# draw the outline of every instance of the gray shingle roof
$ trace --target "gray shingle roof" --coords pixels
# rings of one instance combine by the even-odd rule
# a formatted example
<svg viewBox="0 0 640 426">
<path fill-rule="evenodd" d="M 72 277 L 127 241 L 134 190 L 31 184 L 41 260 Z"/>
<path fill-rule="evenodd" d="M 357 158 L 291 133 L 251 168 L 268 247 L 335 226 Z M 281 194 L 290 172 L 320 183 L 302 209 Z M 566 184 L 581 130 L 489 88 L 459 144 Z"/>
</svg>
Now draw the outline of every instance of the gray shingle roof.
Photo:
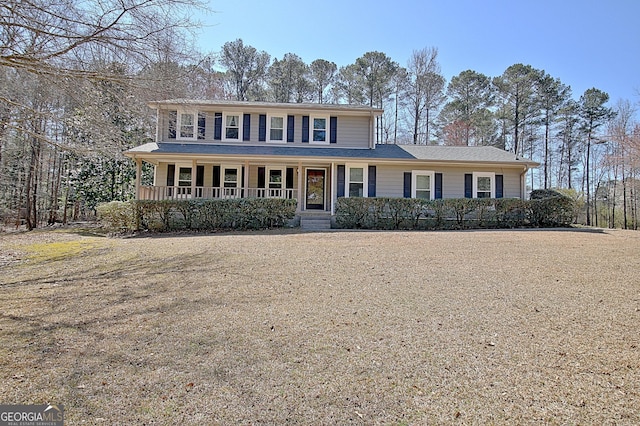
<svg viewBox="0 0 640 426">
<path fill-rule="evenodd" d="M 380 144 L 374 149 L 360 149 L 331 147 L 299 146 L 233 145 L 202 143 L 148 143 L 128 150 L 126 154 L 133 156 L 137 154 L 154 154 L 169 155 L 173 154 L 190 155 L 209 155 L 267 157 L 295 157 L 365 159 L 394 160 L 411 160 L 460 163 L 488 163 L 519 164 L 534 166 L 539 165 L 527 159 L 518 158 L 515 154 L 493 147 L 463 147 Z"/>
<path fill-rule="evenodd" d="M 438 161 L 453 161 L 476 162 L 532 162 L 529 160 L 520 158 L 513 153 L 505 151 L 496 147 L 486 146 L 469 147 L 465 146 L 435 146 L 413 145 L 400 145 L 404 150 L 411 154 L 414 158 L 418 159 Z"/>
<path fill-rule="evenodd" d="M 250 109 L 250 110 L 270 108 L 271 109 L 302 110 L 333 111 L 355 112 L 359 114 L 371 112 L 381 114 L 384 110 L 362 105 L 340 104 L 295 103 L 256 102 L 252 101 L 209 100 L 181 99 L 170 99 L 168 100 L 152 101 L 147 103 L 150 107 L 157 108 L 161 106 L 180 106 L 203 107 L 228 107 Z"/>
</svg>

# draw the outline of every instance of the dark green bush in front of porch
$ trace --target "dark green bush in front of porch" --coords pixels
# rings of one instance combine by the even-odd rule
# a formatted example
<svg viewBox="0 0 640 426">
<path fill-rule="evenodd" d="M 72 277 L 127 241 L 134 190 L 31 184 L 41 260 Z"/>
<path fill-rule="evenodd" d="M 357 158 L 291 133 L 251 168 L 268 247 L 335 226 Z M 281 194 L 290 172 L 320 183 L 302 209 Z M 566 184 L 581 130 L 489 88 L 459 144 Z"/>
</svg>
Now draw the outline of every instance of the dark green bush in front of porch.
<svg viewBox="0 0 640 426">
<path fill-rule="evenodd" d="M 241 199 L 169 200 L 154 201 L 144 200 L 125 202 L 112 202 L 98 206 L 98 216 L 102 224 L 111 231 L 118 232 L 136 231 L 145 229 L 157 232 L 184 230 L 211 231 L 222 230 L 250 230 L 265 229 L 284 226 L 294 218 L 297 205 L 297 200 L 269 198 L 246 198 Z"/>
<path fill-rule="evenodd" d="M 532 200 L 508 199 L 450 199 L 428 200 L 404 198 L 339 198 L 336 207 L 336 225 L 341 228 L 352 229 L 393 229 L 416 230 L 465 229 L 531 227 L 557 227 L 570 225 L 573 217 L 573 200 L 555 192 L 546 194 L 532 194 Z"/>
</svg>

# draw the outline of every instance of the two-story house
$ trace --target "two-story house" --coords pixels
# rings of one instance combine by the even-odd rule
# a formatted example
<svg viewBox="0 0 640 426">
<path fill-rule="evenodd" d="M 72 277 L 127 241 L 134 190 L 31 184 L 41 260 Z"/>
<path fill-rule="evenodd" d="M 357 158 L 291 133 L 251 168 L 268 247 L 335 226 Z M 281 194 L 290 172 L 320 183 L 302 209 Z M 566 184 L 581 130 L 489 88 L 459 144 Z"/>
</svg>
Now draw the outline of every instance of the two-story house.
<svg viewBox="0 0 640 426">
<path fill-rule="evenodd" d="M 493 147 L 470 147 L 375 144 L 375 122 L 384 112 L 380 109 L 361 106 L 222 101 L 168 100 L 148 104 L 157 110 L 157 128 L 156 141 L 126 151 L 125 155 L 135 160 L 137 165 L 136 195 L 138 199 L 266 197 L 280 197 L 298 199 L 298 212 L 324 212 L 332 215 L 338 197 L 361 197 L 478 198 L 525 197 L 525 173 L 539 164 Z M 154 186 L 140 186 L 142 162 L 154 164 Z"/>
</svg>

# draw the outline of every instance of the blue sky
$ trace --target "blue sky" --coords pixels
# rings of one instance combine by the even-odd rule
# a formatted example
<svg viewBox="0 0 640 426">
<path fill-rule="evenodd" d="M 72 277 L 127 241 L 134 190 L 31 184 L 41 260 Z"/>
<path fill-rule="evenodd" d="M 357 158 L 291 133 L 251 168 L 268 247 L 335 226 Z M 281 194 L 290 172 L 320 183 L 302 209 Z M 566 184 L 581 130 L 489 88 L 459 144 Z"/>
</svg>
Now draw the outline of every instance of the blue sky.
<svg viewBox="0 0 640 426">
<path fill-rule="evenodd" d="M 538 1 L 524 0 L 392 0 L 327 0 L 316 2 L 281 0 L 239 0 L 220 2 L 214 0 L 209 4 L 215 13 L 201 18 L 207 27 L 202 30 L 199 39 L 202 52 L 218 52 L 225 42 L 241 38 L 244 42 L 279 59 L 286 53 L 295 53 L 308 63 L 320 58 L 335 62 L 339 66 L 348 65 L 368 51 L 381 51 L 405 67 L 412 51 L 426 47 L 437 47 L 442 71 L 447 80 L 465 70 L 471 69 L 492 77 L 500 75 L 510 65 L 521 63 L 541 69 L 570 86 L 576 99 L 588 88 L 595 87 L 610 94 L 612 107 L 619 98 L 636 104 L 640 98 L 640 0 L 542 0 Z"/>
</svg>

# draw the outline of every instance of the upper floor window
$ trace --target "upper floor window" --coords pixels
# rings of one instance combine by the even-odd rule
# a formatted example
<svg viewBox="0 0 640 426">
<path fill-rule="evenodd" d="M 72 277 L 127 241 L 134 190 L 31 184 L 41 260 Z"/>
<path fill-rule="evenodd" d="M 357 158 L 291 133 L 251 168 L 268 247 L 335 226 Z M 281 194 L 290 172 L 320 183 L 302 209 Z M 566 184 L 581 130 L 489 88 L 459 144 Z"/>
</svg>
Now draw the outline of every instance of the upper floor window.
<svg viewBox="0 0 640 426">
<path fill-rule="evenodd" d="M 473 172 L 473 198 L 495 198 L 495 183 L 495 173 L 491 172 Z"/>
<path fill-rule="evenodd" d="M 224 131 L 224 139 L 229 140 L 239 140 L 240 128 L 240 114 L 226 114 L 224 124 L 225 124 Z"/>
<path fill-rule="evenodd" d="M 284 142 L 284 125 L 285 121 L 284 116 L 270 116 L 268 121 L 269 125 L 269 141 L 280 142 Z"/>
<path fill-rule="evenodd" d="M 179 127 L 180 131 L 179 134 L 181 139 L 193 139 L 195 134 L 194 129 L 194 113 L 180 113 L 179 116 L 180 123 Z"/>
<path fill-rule="evenodd" d="M 328 143 L 328 139 L 327 137 L 329 120 L 325 117 L 312 117 L 312 142 L 319 143 Z"/>
<path fill-rule="evenodd" d="M 201 140 L 205 139 L 206 123 L 206 114 L 202 112 L 173 110 L 168 112 L 168 138 L 172 139 L 193 140 L 197 139 Z"/>
<path fill-rule="evenodd" d="M 412 183 L 411 188 L 412 192 L 411 197 L 414 198 L 420 198 L 429 200 L 434 199 L 434 172 L 430 171 L 414 170 L 412 173 Z"/>
</svg>

